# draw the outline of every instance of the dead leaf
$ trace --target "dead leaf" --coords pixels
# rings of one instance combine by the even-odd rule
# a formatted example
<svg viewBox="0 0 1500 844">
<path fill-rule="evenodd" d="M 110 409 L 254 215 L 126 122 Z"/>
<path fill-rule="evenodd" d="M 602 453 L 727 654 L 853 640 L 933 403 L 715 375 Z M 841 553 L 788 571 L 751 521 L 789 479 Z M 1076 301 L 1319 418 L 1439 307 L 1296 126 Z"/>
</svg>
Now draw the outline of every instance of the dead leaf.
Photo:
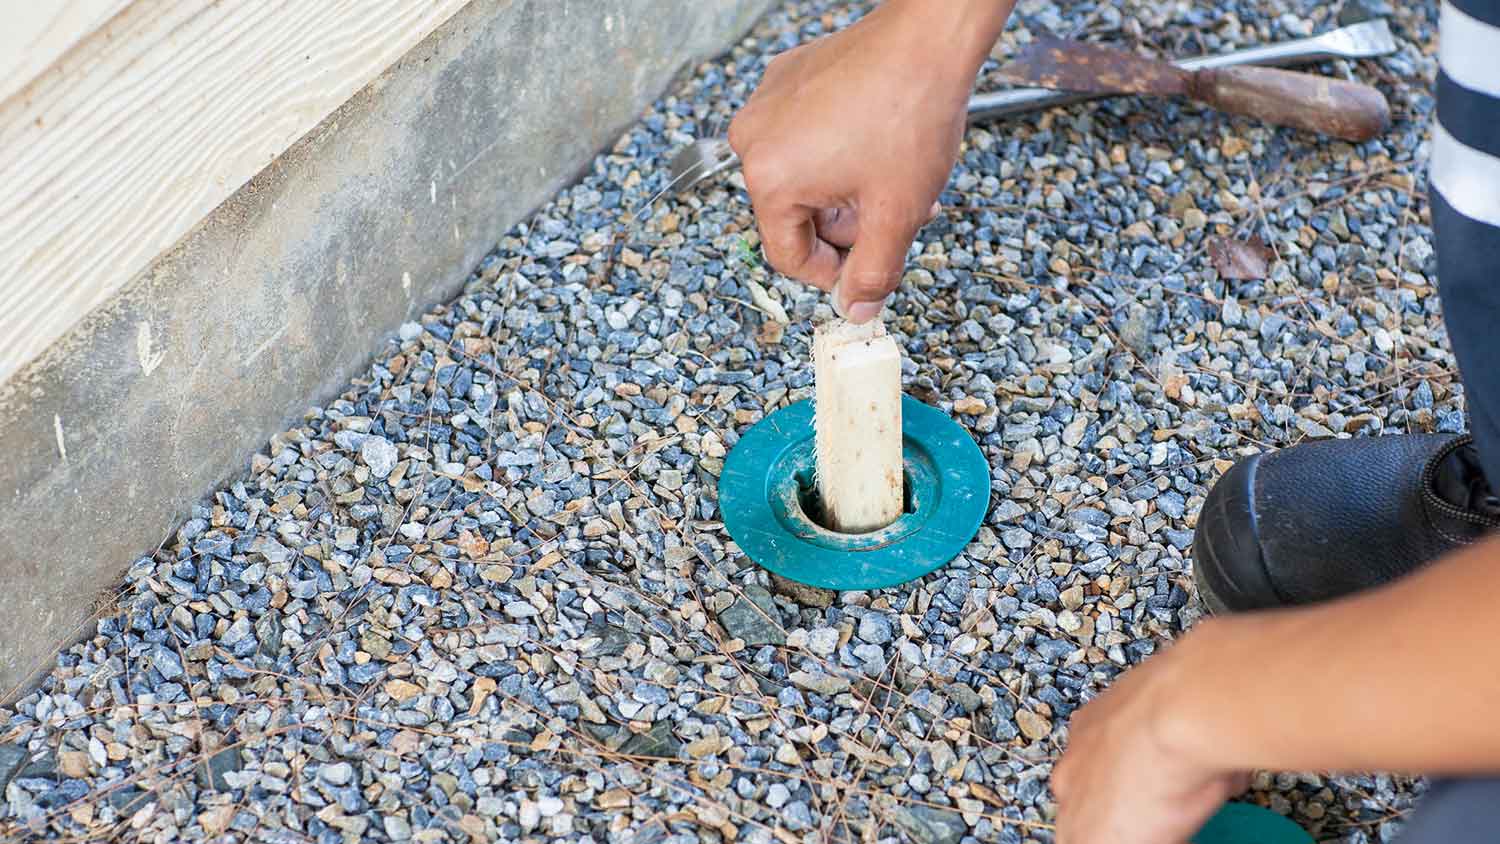
<svg viewBox="0 0 1500 844">
<path fill-rule="evenodd" d="M 998 807 L 1004 807 L 1007 805 L 1000 795 L 992 789 L 981 784 L 975 783 L 969 783 L 970 793 L 979 799 Z"/>
<path fill-rule="evenodd" d="M 469 711 L 470 716 L 477 715 L 483 706 L 486 700 L 494 691 L 497 685 L 496 681 L 492 678 L 486 677 L 480 677 L 474 682 L 472 702 Z"/>
<path fill-rule="evenodd" d="M 763 286 L 753 279 L 744 279 L 745 284 L 749 290 L 755 307 L 765 313 L 774 320 L 781 323 L 789 323 L 789 317 L 781 303 L 772 298 Z"/>
<path fill-rule="evenodd" d="M 1233 280 L 1257 280 L 1265 278 L 1272 253 L 1259 235 L 1244 241 L 1218 236 L 1208 238 L 1207 247 L 1210 260 L 1221 278 Z"/>
<path fill-rule="evenodd" d="M 547 748 L 548 746 L 556 737 L 550 730 L 544 729 L 533 739 L 529 747 L 531 752 L 539 752 Z"/>
</svg>

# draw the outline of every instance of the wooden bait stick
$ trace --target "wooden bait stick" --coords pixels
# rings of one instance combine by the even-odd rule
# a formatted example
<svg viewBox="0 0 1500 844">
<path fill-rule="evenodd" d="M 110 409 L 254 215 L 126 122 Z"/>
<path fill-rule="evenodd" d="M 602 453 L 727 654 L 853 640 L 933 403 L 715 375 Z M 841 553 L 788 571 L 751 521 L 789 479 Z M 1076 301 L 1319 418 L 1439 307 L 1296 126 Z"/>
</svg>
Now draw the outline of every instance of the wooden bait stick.
<svg viewBox="0 0 1500 844">
<path fill-rule="evenodd" d="M 825 527 L 845 533 L 864 533 L 887 526 L 902 514 L 904 498 L 901 398 L 901 360 L 899 348 L 878 319 L 860 326 L 838 318 L 817 328 L 814 336 L 816 461 L 818 491 L 823 504 Z"/>
</svg>

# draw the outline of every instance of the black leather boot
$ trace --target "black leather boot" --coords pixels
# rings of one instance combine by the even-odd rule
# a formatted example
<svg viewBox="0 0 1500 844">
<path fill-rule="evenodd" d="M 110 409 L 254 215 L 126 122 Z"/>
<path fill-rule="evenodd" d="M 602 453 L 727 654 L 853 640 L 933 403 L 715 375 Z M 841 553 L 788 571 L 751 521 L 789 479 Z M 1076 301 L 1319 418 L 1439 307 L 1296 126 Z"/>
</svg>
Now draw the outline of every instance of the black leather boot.
<svg viewBox="0 0 1500 844">
<path fill-rule="evenodd" d="M 1400 435 L 1312 442 L 1245 458 L 1232 467 L 1208 494 L 1197 524 L 1194 541 L 1194 570 L 1199 592 L 1211 611 L 1218 613 L 1291 606 L 1329 600 L 1393 580 L 1500 526 L 1500 504 L 1487 486 L 1468 435 Z"/>
</svg>

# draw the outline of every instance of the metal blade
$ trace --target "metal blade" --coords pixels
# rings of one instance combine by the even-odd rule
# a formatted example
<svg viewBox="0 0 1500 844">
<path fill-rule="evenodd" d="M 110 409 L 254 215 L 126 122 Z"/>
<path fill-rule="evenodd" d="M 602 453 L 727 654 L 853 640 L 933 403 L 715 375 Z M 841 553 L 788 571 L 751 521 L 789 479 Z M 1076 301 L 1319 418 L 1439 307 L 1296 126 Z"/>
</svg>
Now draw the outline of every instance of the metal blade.
<svg viewBox="0 0 1500 844">
<path fill-rule="evenodd" d="M 1330 46 L 1337 50 L 1339 56 L 1345 58 L 1361 58 L 1385 55 L 1395 51 L 1397 45 L 1386 20 L 1382 18 L 1349 25 L 1328 33 Z"/>
<path fill-rule="evenodd" d="M 1186 91 L 1187 73 L 1169 62 L 1144 57 L 1116 48 L 1041 35 L 1010 63 L 1000 69 L 1000 74 L 1009 81 L 1055 90 L 1095 93 L 1126 93 L 1182 96 Z"/>
<path fill-rule="evenodd" d="M 676 170 L 668 183 L 645 201 L 641 205 L 634 216 L 638 221 L 644 219 L 656 202 L 664 196 L 673 193 L 681 186 L 694 184 L 706 176 L 703 175 L 708 163 L 700 159 L 690 163 L 680 170 Z"/>
<path fill-rule="evenodd" d="M 637 219 L 641 219 L 658 200 L 667 194 L 685 192 L 696 184 L 737 163 L 737 157 L 724 138 L 699 139 L 675 155 L 669 166 L 670 178 L 668 184 L 644 202 L 636 212 Z"/>
</svg>

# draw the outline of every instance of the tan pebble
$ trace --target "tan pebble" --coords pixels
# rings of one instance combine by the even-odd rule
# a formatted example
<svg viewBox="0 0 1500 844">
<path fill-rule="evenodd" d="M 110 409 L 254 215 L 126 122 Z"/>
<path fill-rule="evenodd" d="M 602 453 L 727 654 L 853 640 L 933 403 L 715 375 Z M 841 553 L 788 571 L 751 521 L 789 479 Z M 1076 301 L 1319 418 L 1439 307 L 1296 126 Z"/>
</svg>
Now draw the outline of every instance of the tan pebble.
<svg viewBox="0 0 1500 844">
<path fill-rule="evenodd" d="M 80 751 L 63 751 L 58 754 L 59 768 L 66 776 L 73 778 L 83 778 L 89 775 L 90 770 L 88 754 Z"/>
<path fill-rule="evenodd" d="M 1065 609 L 1057 614 L 1057 622 L 1059 627 L 1065 631 L 1071 633 L 1078 631 L 1082 626 L 1082 621 L 1076 613 L 1071 610 Z"/>
<path fill-rule="evenodd" d="M 616 809 L 628 807 L 631 802 L 631 794 L 623 788 L 615 788 L 600 793 L 595 800 L 596 805 L 601 809 Z"/>
<path fill-rule="evenodd" d="M 404 702 L 422 693 L 422 688 L 414 683 L 402 680 L 393 680 L 386 683 L 383 688 L 386 693 L 397 702 Z"/>
<path fill-rule="evenodd" d="M 402 755 L 414 752 L 420 744 L 420 734 L 410 730 L 402 730 L 391 739 L 391 747 L 394 753 Z"/>
<path fill-rule="evenodd" d="M 483 536 L 466 529 L 461 532 L 456 544 L 462 552 L 471 559 L 477 559 L 486 555 L 489 550 L 489 543 Z"/>
<path fill-rule="evenodd" d="M 984 401 L 976 397 L 964 397 L 954 401 L 953 408 L 954 412 L 959 414 L 976 416 L 984 413 L 986 409 L 986 405 Z"/>
<path fill-rule="evenodd" d="M 1040 740 L 1050 735 L 1052 728 L 1051 722 L 1044 717 L 1028 709 L 1021 709 L 1016 712 L 1016 722 L 1023 735 L 1032 740 Z"/>
<path fill-rule="evenodd" d="M 1069 610 L 1076 610 L 1083 605 L 1085 596 L 1083 587 L 1075 585 L 1066 589 L 1061 592 L 1060 599 L 1064 607 Z"/>
<path fill-rule="evenodd" d="M 222 805 L 205 811 L 198 816 L 198 820 L 205 832 L 212 836 L 218 836 L 227 830 L 228 826 L 234 815 L 237 807 L 233 805 Z"/>
</svg>

